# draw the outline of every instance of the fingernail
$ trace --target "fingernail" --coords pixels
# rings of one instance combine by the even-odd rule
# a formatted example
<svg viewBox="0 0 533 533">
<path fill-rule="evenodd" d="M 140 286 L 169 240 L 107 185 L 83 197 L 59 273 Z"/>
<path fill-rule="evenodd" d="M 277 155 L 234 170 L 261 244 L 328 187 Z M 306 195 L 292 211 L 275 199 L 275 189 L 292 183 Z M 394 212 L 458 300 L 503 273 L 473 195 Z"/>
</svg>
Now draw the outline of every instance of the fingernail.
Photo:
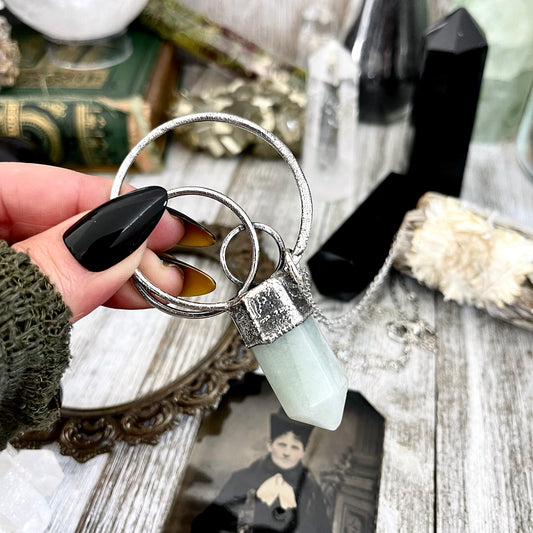
<svg viewBox="0 0 533 533">
<path fill-rule="evenodd" d="M 179 260 L 171 254 L 164 253 L 160 253 L 159 256 L 164 262 L 177 266 L 183 272 L 183 286 L 180 295 L 185 297 L 194 296 L 198 296 L 210 293 L 216 288 L 216 283 L 213 278 L 202 271 L 184 262 Z"/>
<path fill-rule="evenodd" d="M 120 262 L 136 250 L 146 240 L 157 224 L 164 213 L 168 197 L 166 189 L 156 186 L 149 186 L 117 197 L 103 204 L 86 215 L 65 232 L 63 239 L 68 249 L 79 263 L 88 270 L 95 272 L 102 271 Z"/>
<path fill-rule="evenodd" d="M 182 246 L 201 247 L 205 247 L 213 245 L 216 240 L 214 235 L 205 227 L 186 215 L 172 208 L 167 207 L 167 211 L 173 216 L 179 219 L 183 222 L 185 229 L 184 235 L 178 244 Z"/>
</svg>

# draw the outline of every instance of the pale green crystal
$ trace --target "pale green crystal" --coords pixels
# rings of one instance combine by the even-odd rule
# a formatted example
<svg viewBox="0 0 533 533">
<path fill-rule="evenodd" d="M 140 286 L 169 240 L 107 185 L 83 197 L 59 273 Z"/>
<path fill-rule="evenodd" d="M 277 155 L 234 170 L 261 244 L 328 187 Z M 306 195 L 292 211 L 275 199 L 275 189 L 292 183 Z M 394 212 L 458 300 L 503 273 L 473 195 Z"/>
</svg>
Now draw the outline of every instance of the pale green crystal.
<svg viewBox="0 0 533 533">
<path fill-rule="evenodd" d="M 488 49 L 473 135 L 474 141 L 491 142 L 515 138 L 533 78 L 533 0 L 453 0 L 452 7 L 465 7 L 484 31 L 488 45 Z"/>
<path fill-rule="evenodd" d="M 296 420 L 331 430 L 338 428 L 342 419 L 348 386 L 348 381 L 343 368 L 324 338 L 313 318 L 309 317 L 301 324 L 271 343 L 254 346 L 252 350 L 272 388 L 288 416 Z"/>
</svg>

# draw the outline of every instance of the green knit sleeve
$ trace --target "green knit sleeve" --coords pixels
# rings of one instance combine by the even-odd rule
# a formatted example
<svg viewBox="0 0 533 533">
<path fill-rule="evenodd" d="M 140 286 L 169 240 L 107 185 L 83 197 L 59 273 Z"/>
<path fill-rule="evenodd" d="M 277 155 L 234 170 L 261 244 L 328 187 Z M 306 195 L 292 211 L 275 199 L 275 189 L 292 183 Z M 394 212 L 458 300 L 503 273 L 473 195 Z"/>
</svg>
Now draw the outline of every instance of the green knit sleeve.
<svg viewBox="0 0 533 533">
<path fill-rule="evenodd" d="M 14 251 L 6 242 L 0 240 L 0 450 L 4 448 L 9 440 L 22 431 L 29 429 L 44 429 L 57 419 L 59 409 L 53 400 L 59 388 L 60 379 L 68 365 L 70 355 L 69 346 L 71 326 L 70 322 L 71 312 L 48 279 L 30 260 L 28 255 Z"/>
</svg>

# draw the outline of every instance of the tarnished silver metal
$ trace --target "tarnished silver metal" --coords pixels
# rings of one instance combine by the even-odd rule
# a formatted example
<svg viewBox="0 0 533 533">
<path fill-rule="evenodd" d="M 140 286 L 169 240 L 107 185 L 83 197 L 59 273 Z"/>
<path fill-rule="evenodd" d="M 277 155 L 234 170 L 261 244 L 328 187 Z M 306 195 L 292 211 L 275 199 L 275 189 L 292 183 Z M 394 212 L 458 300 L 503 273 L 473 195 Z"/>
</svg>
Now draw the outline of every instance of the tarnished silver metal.
<svg viewBox="0 0 533 533">
<path fill-rule="evenodd" d="M 229 232 L 222 242 L 220 250 L 220 262 L 224 272 L 230 281 L 242 288 L 244 282 L 235 277 L 229 269 L 226 259 L 227 248 L 231 240 L 240 232 L 245 230 L 244 225 L 239 225 Z M 255 229 L 265 232 L 271 236 L 275 242 L 278 248 L 279 257 L 275 270 L 276 271 L 283 267 L 284 261 L 286 254 L 286 247 L 279 233 L 269 226 L 261 223 L 254 223 L 253 225 Z"/>
<path fill-rule="evenodd" d="M 304 283 L 300 271 L 294 262 L 290 253 L 286 252 L 282 268 L 278 270 L 267 279 L 245 293 L 243 297 L 236 301 L 228 310 L 246 346 L 250 348 L 259 344 L 267 344 L 274 341 L 303 322 L 312 312 L 311 302 L 307 298 L 303 289 Z"/>
<path fill-rule="evenodd" d="M 246 281 L 240 283 L 240 289 L 234 297 L 226 301 L 213 303 L 196 302 L 171 295 L 162 290 L 149 281 L 139 270 L 134 271 L 133 282 L 136 288 L 149 303 L 160 310 L 172 315 L 193 318 L 202 318 L 219 314 L 225 311 L 249 289 L 256 275 L 258 266 L 260 248 L 254 225 L 246 213 L 238 204 L 222 193 L 207 188 L 197 187 L 185 187 L 168 190 L 169 199 L 176 197 L 188 195 L 196 195 L 215 199 L 233 211 L 239 218 L 244 225 L 240 226 L 246 231 L 252 244 L 251 265 Z"/>
<path fill-rule="evenodd" d="M 262 139 L 274 149 L 288 165 L 295 179 L 298 188 L 301 205 L 301 216 L 299 232 L 292 253 L 295 261 L 299 261 L 305 250 L 310 234 L 313 208 L 310 188 L 296 158 L 287 146 L 275 135 L 249 120 L 231 114 L 206 112 L 188 115 L 170 120 L 155 128 L 133 147 L 122 163 L 117 172 L 111 192 L 111 198 L 118 196 L 125 177 L 128 171 L 141 151 L 148 145 L 161 136 L 174 129 L 187 125 L 200 122 L 217 122 L 226 123 L 250 132 Z"/>
<path fill-rule="evenodd" d="M 312 314 L 312 306 L 304 291 L 304 281 L 301 274 L 290 253 L 286 252 L 282 268 L 277 271 L 257 286 L 247 291 L 244 296 L 235 302 L 228 310 L 246 346 L 250 348 L 259 344 L 271 343 L 300 324 Z"/>
<path fill-rule="evenodd" d="M 301 208 L 300 228 L 293 249 L 287 249 L 278 233 L 269 226 L 258 223 L 253 223 L 241 207 L 228 197 L 217 191 L 200 187 L 182 187 L 168 191 L 168 198 L 186 195 L 199 195 L 217 200 L 237 214 L 242 224 L 233 230 L 222 246 L 221 253 L 221 264 L 228 278 L 240 287 L 236 295 L 231 299 L 221 302 L 195 302 L 168 294 L 153 284 L 137 270 L 133 277 L 133 283 L 142 296 L 153 306 L 169 314 L 191 318 L 203 318 L 230 311 L 234 317 L 241 311 L 233 312 L 233 308 L 246 309 L 245 302 L 253 302 L 253 297 L 247 294 L 265 291 L 261 298 L 268 294 L 282 307 L 276 312 L 273 306 L 271 313 L 263 306 L 263 310 L 272 316 L 279 314 L 280 322 L 286 321 L 286 326 L 276 326 L 277 319 L 273 321 L 272 331 L 264 334 L 270 339 L 275 329 L 289 327 L 278 336 L 298 325 L 309 313 L 306 305 L 301 297 L 303 293 L 297 290 L 297 278 L 291 277 L 292 268 L 289 264 L 295 267 L 304 253 L 310 234 L 312 218 L 312 200 L 308 183 L 295 157 L 289 149 L 280 139 L 270 132 L 250 121 L 237 116 L 223 113 L 199 113 L 176 118 L 164 123 L 153 130 L 134 146 L 121 165 L 115 177 L 111 192 L 111 199 L 118 196 L 126 175 L 139 153 L 149 144 L 168 132 L 179 127 L 200 122 L 220 122 L 229 124 L 247 131 L 259 137 L 272 147 L 288 165 L 296 182 L 299 193 Z M 266 284 L 262 290 L 250 289 L 257 271 L 259 254 L 259 245 L 254 227 L 270 234 L 278 246 L 280 257 L 276 271 L 271 277 L 260 285 Z M 230 272 L 225 259 L 226 250 L 229 242 L 236 233 L 243 230 L 247 232 L 252 244 L 252 259 L 249 274 L 244 282 L 238 279 Z M 260 319 L 250 314 L 249 322 Z M 256 338 L 251 333 L 249 338 Z"/>
</svg>

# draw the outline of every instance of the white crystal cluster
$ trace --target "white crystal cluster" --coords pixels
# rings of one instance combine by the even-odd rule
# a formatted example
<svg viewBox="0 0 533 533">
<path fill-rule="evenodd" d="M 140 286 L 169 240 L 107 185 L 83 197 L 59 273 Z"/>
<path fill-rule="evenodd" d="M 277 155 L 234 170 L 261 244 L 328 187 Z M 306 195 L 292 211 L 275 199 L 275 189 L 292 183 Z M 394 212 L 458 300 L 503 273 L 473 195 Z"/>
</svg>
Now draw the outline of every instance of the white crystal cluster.
<svg viewBox="0 0 533 533">
<path fill-rule="evenodd" d="M 533 275 L 533 242 L 512 230 L 495 228 L 484 218 L 461 206 L 460 202 L 450 197 L 430 201 L 425 207 L 425 220 L 421 227 L 415 228 L 410 251 L 406 255 L 407 262 L 417 280 L 432 288 L 439 289 L 447 300 L 453 300 L 461 304 L 474 305 L 481 308 L 491 304 L 501 308 L 506 305 L 510 305 L 520 293 L 522 284 L 528 275 Z"/>
<path fill-rule="evenodd" d="M 0 531 L 12 533 L 39 533 L 45 530 L 51 519 L 51 511 L 46 498 L 52 494 L 62 480 L 64 475 L 53 453 L 48 450 L 26 450 L 16 451 L 13 447 L 9 446 L 0 453 L 0 485 L 1 489 L 0 506 Z"/>
</svg>

